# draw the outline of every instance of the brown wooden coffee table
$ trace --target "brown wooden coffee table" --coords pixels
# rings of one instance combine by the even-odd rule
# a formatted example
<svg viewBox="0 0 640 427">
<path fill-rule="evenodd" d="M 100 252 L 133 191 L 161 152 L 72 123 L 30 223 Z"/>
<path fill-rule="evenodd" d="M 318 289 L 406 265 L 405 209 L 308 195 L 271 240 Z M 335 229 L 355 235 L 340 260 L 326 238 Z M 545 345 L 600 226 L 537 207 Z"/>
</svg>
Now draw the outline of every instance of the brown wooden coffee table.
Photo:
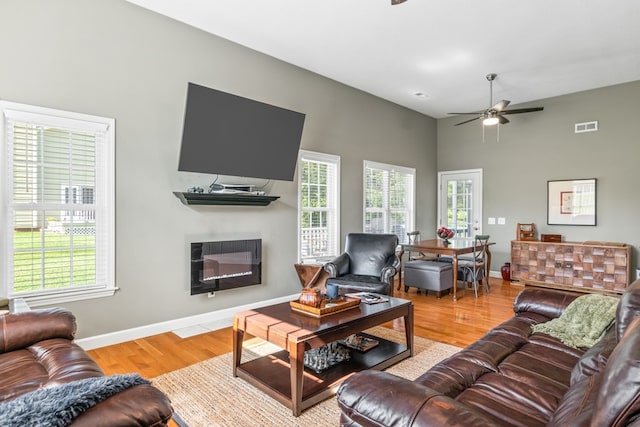
<svg viewBox="0 0 640 427">
<path fill-rule="evenodd" d="M 363 303 L 351 309 L 317 318 L 292 311 L 288 302 L 241 312 L 235 315 L 233 330 L 233 376 L 242 378 L 292 410 L 294 416 L 299 416 L 302 411 L 334 394 L 342 381 L 354 373 L 366 369 L 382 370 L 414 354 L 413 327 L 413 304 L 407 300 L 390 297 L 388 302 L 368 305 Z M 365 352 L 353 351 L 351 360 L 336 365 L 320 373 L 304 368 L 304 351 L 324 345 L 400 317 L 404 319 L 405 333 L 405 343 L 397 343 L 375 337 L 381 344 Z M 245 332 L 281 347 L 282 350 L 241 364 L 241 356 Z"/>
</svg>

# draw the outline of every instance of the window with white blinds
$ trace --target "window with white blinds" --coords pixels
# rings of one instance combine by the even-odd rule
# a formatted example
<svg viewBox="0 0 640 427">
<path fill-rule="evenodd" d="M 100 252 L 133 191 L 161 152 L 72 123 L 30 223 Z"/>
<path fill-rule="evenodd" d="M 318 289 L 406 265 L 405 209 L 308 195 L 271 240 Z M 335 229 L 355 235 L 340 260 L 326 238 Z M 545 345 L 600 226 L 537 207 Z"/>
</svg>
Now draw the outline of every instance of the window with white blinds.
<svg viewBox="0 0 640 427">
<path fill-rule="evenodd" d="M 8 296 L 24 298 L 33 306 L 110 295 L 115 291 L 114 274 L 114 119 L 105 118 L 0 101 L 3 174 L 1 178 L 3 184 L 1 221 L 3 230 L 2 254 L 4 291 Z"/>
<path fill-rule="evenodd" d="M 366 233 L 389 233 L 397 235 L 400 243 L 407 242 L 407 232 L 413 231 L 415 219 L 415 169 L 364 160 L 364 221 L 363 228 Z"/>
<path fill-rule="evenodd" d="M 340 157 L 332 155 L 301 150 L 299 156 L 298 168 L 299 220 L 299 262 L 313 262 L 331 259 L 338 255 L 339 245 L 339 195 Z"/>
</svg>

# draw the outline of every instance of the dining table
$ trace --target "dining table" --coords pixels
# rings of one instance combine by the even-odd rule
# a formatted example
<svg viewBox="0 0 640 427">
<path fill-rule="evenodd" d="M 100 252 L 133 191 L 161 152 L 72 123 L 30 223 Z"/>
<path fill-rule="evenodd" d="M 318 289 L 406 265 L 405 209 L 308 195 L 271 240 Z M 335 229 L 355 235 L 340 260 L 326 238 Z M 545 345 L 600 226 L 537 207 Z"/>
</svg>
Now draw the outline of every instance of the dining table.
<svg viewBox="0 0 640 427">
<path fill-rule="evenodd" d="M 457 302 L 457 292 L 458 260 L 459 255 L 469 254 L 474 252 L 474 238 L 459 237 L 446 240 L 437 238 L 435 239 L 422 240 L 410 243 L 401 244 L 401 248 L 398 255 L 401 260 L 405 251 L 433 254 L 440 256 L 450 256 L 452 259 L 453 287 L 453 300 Z M 491 258 L 490 246 L 496 242 L 488 242 L 486 252 L 485 272 L 484 279 L 488 280 L 490 270 Z M 400 290 L 402 283 L 402 269 L 400 267 L 398 285 L 397 289 Z"/>
</svg>

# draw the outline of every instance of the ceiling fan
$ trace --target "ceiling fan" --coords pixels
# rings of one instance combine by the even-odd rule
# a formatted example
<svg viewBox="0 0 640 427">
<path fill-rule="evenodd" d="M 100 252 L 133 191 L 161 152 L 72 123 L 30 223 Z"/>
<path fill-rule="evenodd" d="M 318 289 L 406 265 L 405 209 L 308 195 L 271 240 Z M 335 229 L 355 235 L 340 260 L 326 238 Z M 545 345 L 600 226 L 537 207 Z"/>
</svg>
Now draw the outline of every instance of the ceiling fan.
<svg viewBox="0 0 640 427">
<path fill-rule="evenodd" d="M 391 0 L 391 5 L 395 5 L 400 4 L 406 1 L 407 0 Z"/>
<path fill-rule="evenodd" d="M 505 108 L 509 105 L 510 101 L 508 100 L 502 100 L 494 105 L 492 99 L 492 86 L 493 82 L 498 75 L 494 73 L 486 74 L 486 78 L 490 84 L 490 97 L 489 108 L 483 111 L 459 113 L 449 113 L 447 114 L 466 115 L 477 115 L 477 117 L 458 123 L 454 126 L 465 124 L 479 119 L 483 119 L 483 125 L 507 124 L 510 121 L 504 116 L 508 114 L 516 114 L 533 112 L 538 111 L 542 111 L 544 107 L 537 107 L 516 109 L 506 110 Z"/>
</svg>

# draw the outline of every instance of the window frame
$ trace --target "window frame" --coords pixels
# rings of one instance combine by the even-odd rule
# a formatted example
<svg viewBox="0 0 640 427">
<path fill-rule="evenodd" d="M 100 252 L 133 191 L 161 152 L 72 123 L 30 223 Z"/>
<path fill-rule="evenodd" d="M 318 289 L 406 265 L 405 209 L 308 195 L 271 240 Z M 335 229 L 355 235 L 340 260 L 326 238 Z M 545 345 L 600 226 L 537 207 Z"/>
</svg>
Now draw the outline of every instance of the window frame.
<svg viewBox="0 0 640 427">
<path fill-rule="evenodd" d="M 297 256 L 299 263 L 317 263 L 330 260 L 336 257 L 340 252 L 340 160 L 340 156 L 335 155 L 304 150 L 300 150 L 298 157 L 298 172 L 297 176 L 298 186 L 298 224 L 297 231 L 298 235 Z M 333 187 L 333 194 L 331 198 L 334 203 L 334 207 L 325 209 L 328 215 L 332 215 L 335 219 L 335 226 L 333 232 L 329 231 L 333 236 L 328 237 L 327 241 L 333 240 L 333 252 L 323 256 L 315 257 L 303 257 L 302 250 L 303 243 L 302 232 L 302 215 L 305 209 L 302 205 L 302 188 L 303 184 L 302 179 L 303 167 L 302 162 L 309 161 L 329 164 L 335 166 L 335 181 Z M 318 209 L 313 210 L 318 211 Z"/>
<path fill-rule="evenodd" d="M 363 216 L 362 229 L 365 233 L 367 221 L 367 214 L 373 212 L 379 212 L 383 214 L 384 233 L 394 234 L 391 229 L 391 225 L 390 216 L 395 212 L 407 212 L 407 221 L 403 235 L 398 235 L 399 243 L 406 243 L 408 239 L 407 232 L 413 231 L 415 226 L 416 186 L 416 169 L 408 167 L 383 163 L 374 161 L 364 160 L 363 163 Z M 386 189 L 383 189 L 383 193 L 387 196 L 383 202 L 383 208 L 367 208 L 367 169 L 372 169 L 381 170 L 386 172 Z M 389 187 L 390 183 L 388 178 L 388 174 L 394 172 L 410 176 L 409 183 L 411 187 L 407 193 L 409 196 L 408 205 L 401 209 L 395 209 L 390 207 L 390 198 L 391 192 Z"/>
<path fill-rule="evenodd" d="M 12 298 L 24 299 L 31 307 L 41 306 L 94 298 L 112 296 L 117 289 L 115 282 L 115 119 L 0 100 L 0 164 L 4 166 L 4 171 L 0 172 L 0 204 L 3 208 L 0 212 L 0 223 L 3 229 L 12 231 L 4 234 L 0 242 L 0 255 L 2 259 L 3 271 L 0 293 Z M 14 163 L 11 149 L 14 140 L 9 140 L 7 122 L 12 120 L 29 122 L 39 125 L 79 131 L 89 131 L 99 133 L 100 137 L 96 144 L 95 165 L 96 169 L 95 185 L 92 189 L 92 196 L 95 202 L 96 230 L 100 230 L 99 237 L 96 233 L 95 247 L 100 253 L 96 257 L 96 283 L 61 289 L 42 289 L 34 291 L 15 292 L 13 272 L 14 254 L 14 213 L 24 208 L 14 203 L 13 178 Z M 33 211 L 49 210 L 44 200 L 33 204 Z M 78 209 L 82 210 L 82 204 L 78 204 Z"/>
</svg>

